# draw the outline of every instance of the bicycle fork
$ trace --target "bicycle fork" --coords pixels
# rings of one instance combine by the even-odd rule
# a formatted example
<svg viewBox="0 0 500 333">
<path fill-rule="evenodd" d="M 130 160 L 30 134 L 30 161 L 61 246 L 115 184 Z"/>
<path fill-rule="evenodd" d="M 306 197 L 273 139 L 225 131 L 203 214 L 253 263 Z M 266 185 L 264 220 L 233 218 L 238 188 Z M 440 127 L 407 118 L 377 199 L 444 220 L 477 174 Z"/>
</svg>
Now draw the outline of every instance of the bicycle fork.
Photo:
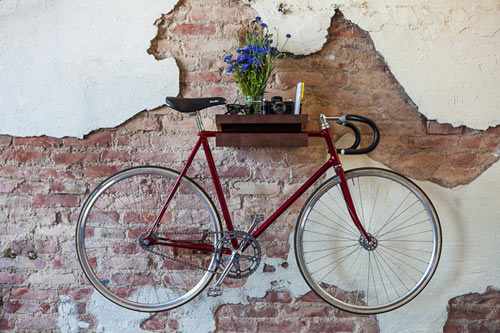
<svg viewBox="0 0 500 333">
<path fill-rule="evenodd" d="M 336 149 L 333 143 L 333 139 L 328 121 L 336 121 L 340 118 L 334 117 L 327 117 L 322 114 L 321 113 L 320 118 L 321 127 L 323 136 L 326 140 L 331 157 L 332 165 L 336 173 L 340 180 L 341 191 L 343 196 L 350 216 L 352 220 L 356 227 L 369 245 L 373 242 L 371 237 L 364 228 L 357 214 L 352 197 L 350 192 L 345 174 Z"/>
</svg>

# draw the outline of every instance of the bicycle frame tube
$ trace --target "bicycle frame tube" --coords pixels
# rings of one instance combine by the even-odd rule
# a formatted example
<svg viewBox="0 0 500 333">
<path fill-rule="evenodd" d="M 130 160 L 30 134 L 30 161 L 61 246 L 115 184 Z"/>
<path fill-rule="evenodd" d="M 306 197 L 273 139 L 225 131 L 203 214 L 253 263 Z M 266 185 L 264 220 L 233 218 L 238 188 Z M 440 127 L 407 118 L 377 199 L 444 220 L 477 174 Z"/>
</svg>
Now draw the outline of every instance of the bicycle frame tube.
<svg viewBox="0 0 500 333">
<path fill-rule="evenodd" d="M 213 158 L 208 142 L 208 137 L 215 137 L 217 132 L 213 131 L 202 131 L 199 132 L 199 138 L 193 150 L 169 195 L 159 214 L 144 240 L 149 241 L 151 245 L 159 245 L 179 247 L 198 250 L 207 252 L 211 252 L 215 249 L 210 245 L 187 241 L 171 240 L 164 238 L 152 239 L 151 234 L 160 221 L 167 208 L 170 201 L 175 194 L 179 186 L 181 178 L 185 175 L 191 164 L 200 146 L 203 145 L 208 165 L 215 188 L 225 222 L 228 231 L 233 231 L 234 228 Z M 312 176 L 280 207 L 251 235 L 256 239 L 285 211 L 330 168 L 333 167 L 337 175 L 340 179 L 340 184 L 343 196 L 349 213 L 355 225 L 362 235 L 370 242 L 371 239 L 359 220 L 355 208 L 348 186 L 344 171 L 340 162 L 333 140 L 330 130 L 327 128 L 319 132 L 306 132 L 309 137 L 324 137 L 330 154 L 328 161 Z M 237 248 L 238 246 L 236 239 L 232 247 Z"/>
</svg>

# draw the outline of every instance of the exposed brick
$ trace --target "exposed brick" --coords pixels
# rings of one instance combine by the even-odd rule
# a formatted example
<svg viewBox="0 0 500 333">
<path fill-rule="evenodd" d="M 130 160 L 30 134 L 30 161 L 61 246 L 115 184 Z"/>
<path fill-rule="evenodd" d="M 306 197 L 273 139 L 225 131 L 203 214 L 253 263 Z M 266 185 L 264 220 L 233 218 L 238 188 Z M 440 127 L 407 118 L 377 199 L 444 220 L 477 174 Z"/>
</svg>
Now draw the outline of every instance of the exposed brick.
<svg viewBox="0 0 500 333">
<path fill-rule="evenodd" d="M 101 133 L 97 132 L 87 136 L 83 139 L 79 139 L 72 137 L 68 137 L 64 138 L 63 142 L 64 146 L 78 146 L 76 147 L 83 146 L 110 146 L 112 142 L 112 137 L 110 133 Z"/>
<path fill-rule="evenodd" d="M 56 291 L 48 289 L 43 290 L 35 288 L 22 287 L 20 288 L 15 288 L 11 289 L 10 294 L 10 299 L 15 300 L 46 300 L 54 297 L 57 293 Z"/>
<path fill-rule="evenodd" d="M 74 207 L 79 206 L 80 200 L 80 196 L 76 195 L 64 194 L 58 194 L 52 195 L 38 194 L 33 197 L 33 207 Z"/>
<path fill-rule="evenodd" d="M 84 172 L 84 177 L 93 178 L 97 178 L 110 176 L 119 171 L 124 167 L 120 166 L 105 166 L 99 165 L 101 166 L 91 166 L 85 167 Z"/>
<path fill-rule="evenodd" d="M 306 321 L 290 320 L 268 320 L 270 321 L 260 322 L 258 328 L 260 332 L 300 332 L 306 325 Z M 322 331 L 325 332 L 327 331 Z"/>
<path fill-rule="evenodd" d="M 217 331 L 228 332 L 256 332 L 257 328 L 257 323 L 254 321 L 241 319 L 235 320 L 219 318 L 217 321 Z"/>
<path fill-rule="evenodd" d="M 447 135 L 455 135 L 462 134 L 464 130 L 464 126 L 455 127 L 449 124 L 442 124 L 438 123 L 435 121 L 428 121 L 427 124 L 426 131 L 428 134 Z"/>
<path fill-rule="evenodd" d="M 19 320 L 17 328 L 25 330 L 36 330 L 40 331 L 55 330 L 57 327 L 57 322 L 56 318 L 46 316 L 40 317 L 35 317 L 31 316 L 28 318 Z"/>
<path fill-rule="evenodd" d="M 355 323 L 353 322 L 337 322 L 333 321 L 335 322 L 328 322 L 312 323 L 307 331 L 312 332 L 354 332 L 356 327 Z"/>
<path fill-rule="evenodd" d="M 221 81 L 221 76 L 219 71 L 199 71 L 197 72 L 188 72 L 181 78 L 181 82 L 200 82 L 198 83 L 211 82 L 216 83 Z"/>
<path fill-rule="evenodd" d="M 61 139 L 56 138 L 52 137 L 43 136 L 39 137 L 14 137 L 13 144 L 19 146 L 28 146 L 49 147 L 60 147 L 62 144 L 63 140 Z"/>
<path fill-rule="evenodd" d="M 22 283 L 24 280 L 24 278 L 22 274 L 18 273 L 14 273 L 2 272 L 0 270 L 0 283 L 14 283 L 14 284 L 18 283 Z"/>
<path fill-rule="evenodd" d="M 161 130 L 161 122 L 156 118 L 150 118 L 142 116 L 140 116 L 136 118 L 129 121 L 125 124 L 125 128 L 130 131 L 157 131 Z"/>
<path fill-rule="evenodd" d="M 215 26 L 211 24 L 186 23 L 180 24 L 175 24 L 169 29 L 170 33 L 176 34 L 191 35 L 211 35 L 215 34 L 216 30 Z"/>
<path fill-rule="evenodd" d="M 56 164 L 67 164 L 88 163 L 97 162 L 98 160 L 98 155 L 94 152 L 76 152 L 72 153 L 68 152 L 63 152 L 61 153 L 55 154 L 53 159 Z"/>
<path fill-rule="evenodd" d="M 10 145 L 12 141 L 12 137 L 7 135 L 0 135 L 0 146 L 8 146 Z"/>
<path fill-rule="evenodd" d="M 252 298 L 250 299 L 254 302 L 266 302 L 289 303 L 292 301 L 292 297 L 290 293 L 291 292 L 286 291 L 274 290 L 269 290 L 263 298 Z"/>
<path fill-rule="evenodd" d="M 140 325 L 141 329 L 148 331 L 153 331 L 164 330 L 166 325 L 165 320 L 161 319 L 157 319 L 154 317 L 143 321 Z"/>
<path fill-rule="evenodd" d="M 15 323 L 13 319 L 7 318 L 0 318 L 0 330 L 5 331 L 9 330 L 13 330 L 15 327 Z"/>
<path fill-rule="evenodd" d="M 2 159 L 7 160 L 11 160 L 16 161 L 22 163 L 33 162 L 31 163 L 41 162 L 45 161 L 47 157 L 47 153 L 33 150 L 15 149 L 6 150 L 1 154 Z"/>
</svg>

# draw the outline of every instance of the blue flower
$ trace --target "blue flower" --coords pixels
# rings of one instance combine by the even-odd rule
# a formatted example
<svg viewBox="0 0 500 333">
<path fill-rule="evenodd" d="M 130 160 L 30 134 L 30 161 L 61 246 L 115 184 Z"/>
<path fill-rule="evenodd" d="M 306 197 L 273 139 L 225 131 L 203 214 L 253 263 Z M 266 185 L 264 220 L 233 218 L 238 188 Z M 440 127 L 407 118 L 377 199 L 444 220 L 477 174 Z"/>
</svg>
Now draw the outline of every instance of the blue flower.
<svg viewBox="0 0 500 333">
<path fill-rule="evenodd" d="M 248 63 L 246 63 L 242 65 L 242 69 L 245 70 L 250 66 Z"/>
<path fill-rule="evenodd" d="M 291 34 L 286 34 L 286 38 L 291 38 Z"/>
<path fill-rule="evenodd" d="M 233 69 L 233 65 L 231 64 L 227 70 L 227 73 L 231 73 Z"/>
<path fill-rule="evenodd" d="M 258 17 L 255 17 L 254 22 L 258 22 L 261 21 L 261 17 L 260 16 L 256 16 Z"/>
<path fill-rule="evenodd" d="M 227 63 L 229 63 L 231 61 L 232 57 L 232 55 L 227 55 L 224 57 L 224 61 Z"/>
<path fill-rule="evenodd" d="M 263 23 L 261 23 L 260 26 L 264 28 L 267 28 L 268 27 L 267 24 Z"/>
</svg>

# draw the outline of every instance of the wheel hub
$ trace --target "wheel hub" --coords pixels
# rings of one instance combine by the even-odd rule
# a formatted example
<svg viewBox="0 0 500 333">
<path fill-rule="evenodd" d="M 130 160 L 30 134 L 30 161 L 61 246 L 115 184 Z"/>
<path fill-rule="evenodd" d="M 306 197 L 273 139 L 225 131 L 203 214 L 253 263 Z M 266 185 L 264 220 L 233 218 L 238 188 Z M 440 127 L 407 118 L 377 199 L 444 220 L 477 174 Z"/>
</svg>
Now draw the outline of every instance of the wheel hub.
<svg viewBox="0 0 500 333">
<path fill-rule="evenodd" d="M 372 234 L 368 233 L 368 235 L 371 241 L 368 241 L 366 237 L 364 235 L 360 235 L 359 240 L 360 245 L 366 250 L 368 251 L 372 251 L 376 249 L 378 245 L 378 241 Z"/>
<path fill-rule="evenodd" d="M 139 244 L 142 247 L 140 248 L 146 249 L 150 248 L 152 246 L 150 240 L 146 239 L 147 233 L 142 233 L 144 234 L 141 234 L 138 240 Z"/>
</svg>

